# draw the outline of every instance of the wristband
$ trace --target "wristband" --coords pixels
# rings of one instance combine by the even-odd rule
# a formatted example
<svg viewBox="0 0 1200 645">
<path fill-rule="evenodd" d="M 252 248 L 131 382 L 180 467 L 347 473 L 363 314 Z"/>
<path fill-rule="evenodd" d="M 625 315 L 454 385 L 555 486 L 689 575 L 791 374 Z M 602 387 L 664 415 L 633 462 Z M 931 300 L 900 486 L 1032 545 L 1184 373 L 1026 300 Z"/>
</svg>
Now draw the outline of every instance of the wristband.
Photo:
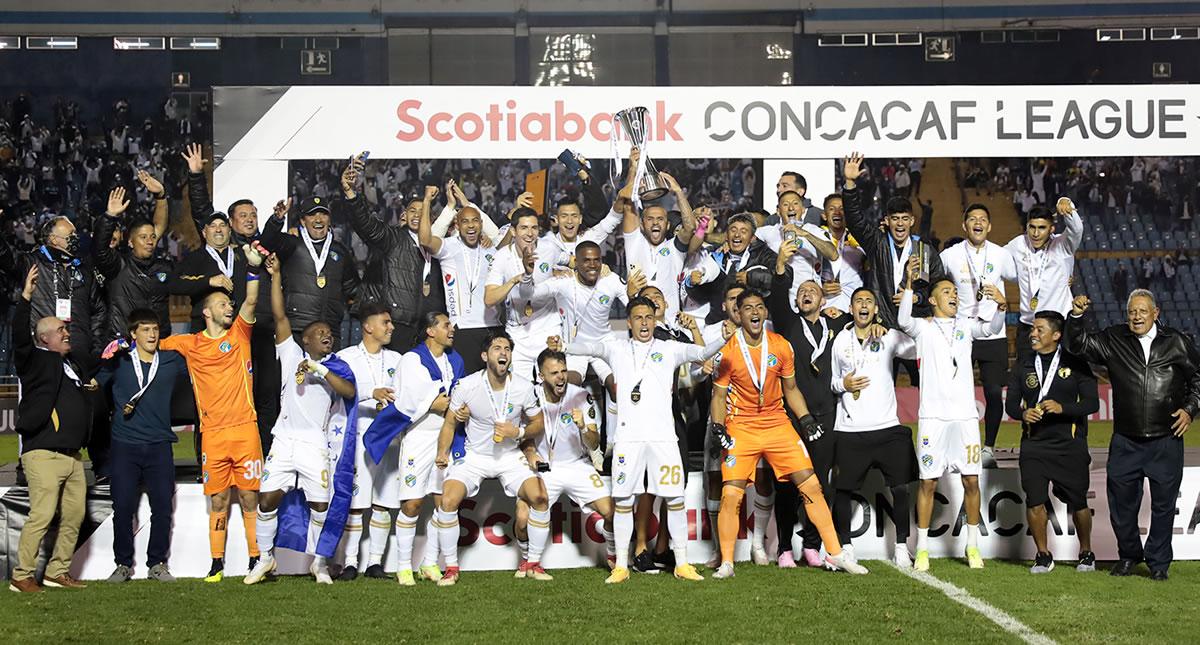
<svg viewBox="0 0 1200 645">
<path fill-rule="evenodd" d="M 246 282 L 251 282 L 258 281 L 261 277 L 256 273 L 249 273 L 248 271 L 246 278 Z"/>
<path fill-rule="evenodd" d="M 152 196 L 155 200 L 165 200 L 166 196 L 165 191 L 161 193 L 153 193 Z"/>
<path fill-rule="evenodd" d="M 256 280 L 261 269 L 261 265 L 252 265 L 247 263 L 247 278 L 250 278 L 250 276 L 254 276 Z"/>
</svg>

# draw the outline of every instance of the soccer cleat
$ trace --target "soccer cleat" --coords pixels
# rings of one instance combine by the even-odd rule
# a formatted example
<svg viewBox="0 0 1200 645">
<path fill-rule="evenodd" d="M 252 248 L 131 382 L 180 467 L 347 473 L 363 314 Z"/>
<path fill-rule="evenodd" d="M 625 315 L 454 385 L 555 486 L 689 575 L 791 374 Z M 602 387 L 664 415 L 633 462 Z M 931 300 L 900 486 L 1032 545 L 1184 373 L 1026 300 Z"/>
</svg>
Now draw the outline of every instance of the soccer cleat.
<svg viewBox="0 0 1200 645">
<path fill-rule="evenodd" d="M 223 558 L 214 558 L 208 574 L 204 579 L 205 582 L 210 583 L 220 583 L 223 579 Z"/>
<path fill-rule="evenodd" d="M 661 553 L 655 553 L 653 557 L 653 564 L 661 571 L 673 570 L 676 566 L 676 559 L 673 551 L 668 550 Z"/>
<path fill-rule="evenodd" d="M 712 576 L 715 579 L 725 579 L 735 577 L 734 565 L 730 562 L 722 562 Z"/>
<path fill-rule="evenodd" d="M 650 574 L 656 574 L 661 571 L 655 566 L 653 555 L 647 550 L 645 550 L 635 556 L 632 563 L 632 568 L 635 572 Z"/>
<path fill-rule="evenodd" d="M 323 584 L 332 585 L 333 581 L 329 574 L 327 566 L 318 566 L 315 559 L 310 566 L 310 573 L 318 584 Z"/>
<path fill-rule="evenodd" d="M 978 547 L 974 547 L 968 546 L 966 549 L 966 557 L 968 561 L 968 564 L 971 569 L 984 569 L 984 562 Z"/>
<path fill-rule="evenodd" d="M 845 557 L 847 561 L 857 563 L 857 559 L 852 544 L 847 544 L 842 546 L 842 553 Z"/>
<path fill-rule="evenodd" d="M 436 564 L 431 564 L 429 565 L 424 565 L 419 568 L 419 572 L 420 578 L 426 580 L 434 582 L 439 582 L 443 576 L 442 572 Z"/>
<path fill-rule="evenodd" d="M 793 553 L 791 550 L 780 552 L 776 565 L 780 568 L 797 568 Z"/>
<path fill-rule="evenodd" d="M 132 568 L 124 565 L 118 565 L 110 576 L 105 581 L 109 583 L 121 583 L 129 581 L 132 577 Z"/>
<path fill-rule="evenodd" d="M 255 584 L 263 580 L 276 570 L 277 565 L 275 559 L 270 555 L 265 555 L 260 558 L 258 562 L 243 579 L 244 584 L 249 585 Z"/>
<path fill-rule="evenodd" d="M 694 581 L 699 581 L 704 579 L 702 575 L 699 574 L 693 565 L 686 563 L 678 565 L 674 569 L 674 577 L 678 579 Z"/>
<path fill-rule="evenodd" d="M 826 564 L 836 570 L 840 570 L 857 575 L 864 575 L 869 573 L 868 569 L 859 564 L 852 559 L 852 555 L 845 552 L 835 555 L 827 555 L 825 559 Z"/>
<path fill-rule="evenodd" d="M 397 581 L 400 586 L 405 586 L 409 587 L 417 585 L 416 583 L 412 569 L 402 569 L 397 572 Z"/>
<path fill-rule="evenodd" d="M 999 466 L 994 454 L 994 448 L 990 446 L 984 446 L 982 449 L 982 468 L 987 469 L 994 469 Z"/>
<path fill-rule="evenodd" d="M 804 548 L 802 554 L 803 554 L 803 558 L 807 566 L 816 568 L 822 566 L 822 563 L 819 550 L 810 548 Z"/>
<path fill-rule="evenodd" d="M 521 579 L 527 577 L 528 573 L 529 564 L 527 560 L 522 559 L 519 563 L 517 568 L 514 574 L 514 578 Z"/>
<path fill-rule="evenodd" d="M 927 550 L 918 550 L 913 565 L 913 570 L 921 572 L 927 572 L 930 567 L 929 554 Z"/>
<path fill-rule="evenodd" d="M 768 566 L 770 563 L 770 559 L 766 551 L 764 546 L 758 545 L 753 545 L 751 551 L 751 559 L 754 564 L 760 566 Z"/>
<path fill-rule="evenodd" d="M 448 566 L 441 578 L 437 581 L 437 585 L 443 587 L 455 585 L 460 577 L 459 566 Z"/>
<path fill-rule="evenodd" d="M 165 562 L 156 564 L 150 568 L 147 578 L 162 582 L 175 582 L 176 578 L 171 574 L 166 563 Z"/>
<path fill-rule="evenodd" d="M 1052 554 L 1047 552 L 1040 552 L 1036 554 L 1034 563 L 1029 572 L 1033 574 L 1042 574 L 1052 572 L 1055 566 L 1054 560 Z"/>
<path fill-rule="evenodd" d="M 356 566 L 351 565 L 343 568 L 336 579 L 339 581 L 354 581 L 358 576 L 358 571 Z"/>
<path fill-rule="evenodd" d="M 898 545 L 893 556 L 893 563 L 899 568 L 907 570 L 913 568 L 913 563 L 907 547 L 902 545 Z"/>
<path fill-rule="evenodd" d="M 630 576 L 629 569 L 624 567 L 615 567 L 605 581 L 605 584 L 616 584 L 626 582 Z"/>
<path fill-rule="evenodd" d="M 1079 572 L 1094 572 L 1096 569 L 1096 561 L 1095 554 L 1090 551 L 1082 551 L 1079 556 L 1079 560 L 1076 569 Z"/>
<path fill-rule="evenodd" d="M 363 577 L 375 579 L 386 579 L 390 577 L 388 575 L 380 564 L 371 564 L 364 572 Z"/>
<path fill-rule="evenodd" d="M 248 570 L 252 570 L 258 564 L 260 560 L 260 556 L 250 556 L 248 563 Z"/>
<path fill-rule="evenodd" d="M 528 563 L 527 570 L 527 577 L 534 580 L 543 581 L 548 581 L 553 580 L 553 576 L 547 573 L 539 562 Z"/>
</svg>

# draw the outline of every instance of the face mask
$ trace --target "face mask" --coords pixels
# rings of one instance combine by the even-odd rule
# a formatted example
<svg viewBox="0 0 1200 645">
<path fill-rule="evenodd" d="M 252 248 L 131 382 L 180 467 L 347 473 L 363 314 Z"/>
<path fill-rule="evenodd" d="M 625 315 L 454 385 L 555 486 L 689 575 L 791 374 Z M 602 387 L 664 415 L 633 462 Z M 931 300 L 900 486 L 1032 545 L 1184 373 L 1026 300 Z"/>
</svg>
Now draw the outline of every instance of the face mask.
<svg viewBox="0 0 1200 645">
<path fill-rule="evenodd" d="M 78 234 L 73 232 L 66 237 L 66 252 L 73 256 L 77 255 L 79 248 L 79 238 Z"/>
</svg>

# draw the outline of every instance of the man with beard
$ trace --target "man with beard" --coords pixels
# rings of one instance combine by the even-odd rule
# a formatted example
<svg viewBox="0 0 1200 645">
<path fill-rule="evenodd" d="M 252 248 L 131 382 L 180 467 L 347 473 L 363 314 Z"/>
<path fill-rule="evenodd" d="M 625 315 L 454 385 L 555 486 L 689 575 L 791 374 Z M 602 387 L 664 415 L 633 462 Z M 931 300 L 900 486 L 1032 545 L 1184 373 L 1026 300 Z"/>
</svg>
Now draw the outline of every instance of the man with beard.
<svg viewBox="0 0 1200 645">
<path fill-rule="evenodd" d="M 704 440 L 705 505 L 715 557 L 706 564 L 712 569 L 720 565 L 720 547 L 718 525 L 721 495 L 721 469 L 720 450 L 713 447 L 715 438 L 705 431 Z M 733 283 L 726 287 L 722 307 L 725 318 L 719 322 L 705 325 L 701 332 L 705 344 L 716 341 L 733 333 L 738 326 L 737 297 L 746 287 Z M 757 477 L 755 485 L 757 494 L 761 499 L 774 495 L 773 484 L 765 477 Z M 703 364 L 702 373 L 705 378 L 698 389 L 706 389 L 707 379 L 715 370 L 717 357 Z M 701 414 L 706 429 L 711 397 L 711 388 L 708 396 L 697 399 L 702 405 Z M 761 555 L 763 565 L 768 562 L 764 546 Z M 756 555 L 752 548 L 752 559 Z M 756 521 L 755 536 L 758 529 Z"/>
<path fill-rule="evenodd" d="M 1020 292 L 1020 316 L 1017 331 L 1017 361 L 1024 362 L 1033 353 L 1028 338 L 1036 311 L 1053 310 L 1065 316 L 1069 313 L 1072 301 L 1070 283 L 1074 268 L 1074 255 L 1082 240 L 1083 222 L 1072 201 L 1062 196 L 1056 203 L 1057 216 L 1062 219 L 1065 227 L 1064 234 L 1054 234 L 1055 215 L 1045 207 L 1033 207 L 1026 218 L 1025 232 L 1008 243 L 1005 248 L 1010 253 L 1016 273 Z"/>
<path fill-rule="evenodd" d="M 821 284 L 827 301 L 826 306 L 845 312 L 850 310 L 850 302 L 852 293 L 863 285 L 862 274 L 865 256 L 857 241 L 847 230 L 843 202 L 841 194 L 833 193 L 824 198 L 822 217 L 825 231 L 839 254 L 836 260 L 823 260 L 819 272 Z"/>
<path fill-rule="evenodd" d="M 208 222 L 208 216 L 215 210 L 209 195 L 204 165 L 208 162 L 203 157 L 202 145 L 193 143 L 188 145 L 185 151 L 181 154 L 188 167 L 188 192 L 192 217 L 199 233 Z M 226 212 L 229 216 L 233 243 L 239 245 L 249 243 L 258 237 L 258 210 L 250 199 L 240 199 L 230 204 Z"/>
<path fill-rule="evenodd" d="M 646 276 L 648 283 L 656 287 L 666 296 L 667 308 L 663 315 L 670 321 L 679 310 L 681 298 L 681 282 L 690 244 L 695 233 L 697 223 L 684 192 L 674 178 L 664 172 L 659 174 L 666 181 L 679 205 L 682 221 L 677 235 L 668 238 L 668 213 L 665 207 L 656 204 L 644 206 L 640 216 L 632 206 L 625 209 L 623 227 L 626 268 L 626 279 L 632 280 L 635 273 L 640 272 Z M 634 187 L 628 183 L 621 193 L 629 195 Z M 637 153 L 631 156 L 631 164 L 637 164 Z M 714 297 L 719 299 L 719 293 Z"/>
<path fill-rule="evenodd" d="M 777 182 L 776 189 L 777 199 L 781 198 L 785 192 L 794 192 L 801 200 L 802 210 L 796 210 L 802 224 L 820 225 L 821 220 L 821 211 L 811 204 L 811 200 L 806 198 L 807 184 L 805 177 L 799 173 L 792 171 L 784 171 Z"/>
<path fill-rule="evenodd" d="M 127 331 L 129 313 L 138 308 L 150 309 L 157 315 L 159 328 L 163 337 L 170 335 L 170 324 L 168 283 L 175 278 L 172 260 L 156 254 L 160 226 L 165 227 L 168 212 L 165 195 L 156 192 L 154 222 L 138 218 L 128 228 L 128 253 L 103 243 L 96 244 L 94 251 L 97 270 L 105 279 L 108 310 L 108 324 L 99 340 L 121 338 Z M 125 200 L 125 189 L 117 187 L 110 194 L 105 216 L 96 220 L 96 240 L 109 240 L 130 203 Z M 138 175 L 144 176 L 161 190 L 161 184 L 144 172 Z"/>
<path fill-rule="evenodd" d="M 754 232 L 755 237 L 762 241 L 773 251 L 778 254 L 783 242 L 792 242 L 797 246 L 788 265 L 792 267 L 792 282 L 787 285 L 788 301 L 794 301 L 797 288 L 803 281 L 820 278 L 823 263 L 838 261 L 838 252 L 825 230 L 814 224 L 803 223 L 802 216 L 803 207 L 800 195 L 793 191 L 788 191 L 780 195 L 777 211 L 782 219 L 780 224 L 759 227 Z"/>
<path fill-rule="evenodd" d="M 776 265 L 777 255 L 761 240 L 756 237 L 754 219 L 747 214 L 741 213 L 730 218 L 726 228 L 726 240 L 722 249 L 712 253 L 706 261 L 706 273 L 716 276 L 710 282 L 692 290 L 693 295 L 703 292 L 710 303 L 709 312 L 706 322 L 711 323 L 719 321 L 722 314 L 720 306 L 725 287 L 731 283 L 741 284 L 765 293 L 771 291 L 773 280 L 773 270 Z M 786 284 L 791 284 L 793 272 L 788 266 Z"/>
</svg>

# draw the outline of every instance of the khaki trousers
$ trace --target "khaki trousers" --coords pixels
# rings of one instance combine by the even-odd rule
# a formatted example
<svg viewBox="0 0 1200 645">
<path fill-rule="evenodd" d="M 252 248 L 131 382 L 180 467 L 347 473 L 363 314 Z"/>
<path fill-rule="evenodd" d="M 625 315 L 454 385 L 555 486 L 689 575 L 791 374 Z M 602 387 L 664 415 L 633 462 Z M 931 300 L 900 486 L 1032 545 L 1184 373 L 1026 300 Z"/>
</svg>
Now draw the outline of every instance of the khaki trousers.
<svg viewBox="0 0 1200 645">
<path fill-rule="evenodd" d="M 35 575 L 41 543 L 56 514 L 60 517 L 57 538 L 45 571 L 45 577 L 57 577 L 68 573 L 85 511 L 86 485 L 83 464 L 78 455 L 71 456 L 40 449 L 27 452 L 20 457 L 29 485 L 30 512 L 20 535 L 18 551 L 18 564 L 13 573 L 13 581 L 30 578 Z"/>
</svg>

